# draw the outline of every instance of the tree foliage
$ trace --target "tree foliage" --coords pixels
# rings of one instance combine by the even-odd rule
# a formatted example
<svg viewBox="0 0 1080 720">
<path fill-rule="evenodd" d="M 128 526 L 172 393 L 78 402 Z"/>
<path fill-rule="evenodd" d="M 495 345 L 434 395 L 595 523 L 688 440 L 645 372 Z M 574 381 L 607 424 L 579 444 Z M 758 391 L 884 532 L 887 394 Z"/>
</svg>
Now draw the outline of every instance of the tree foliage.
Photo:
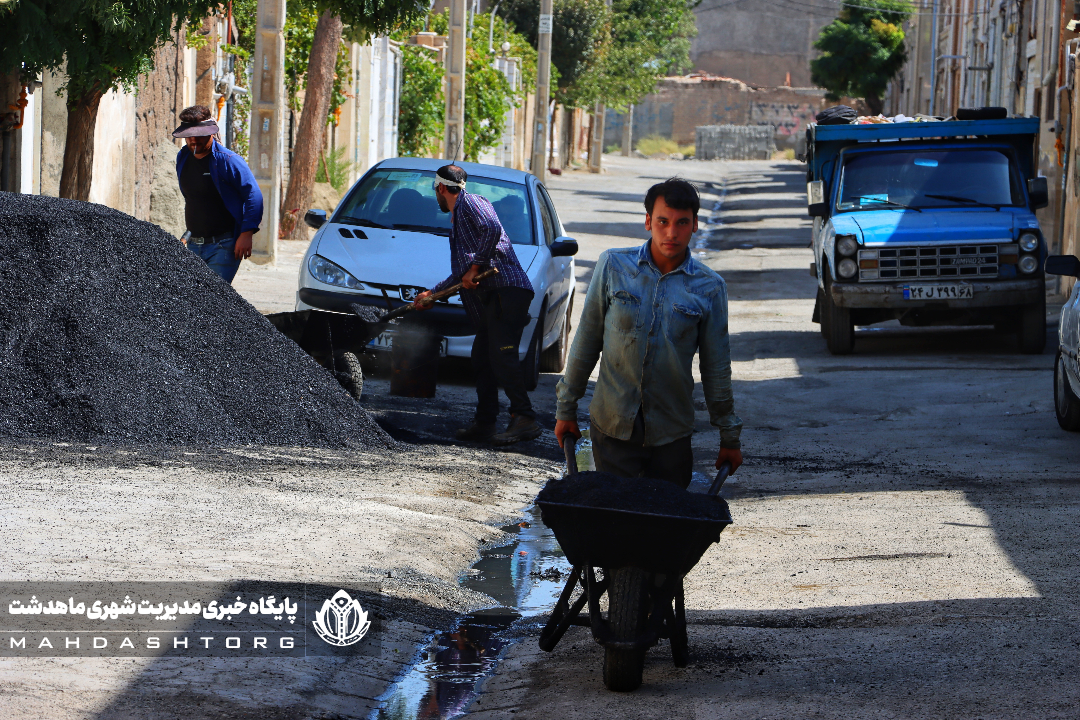
<svg viewBox="0 0 1080 720">
<path fill-rule="evenodd" d="M 399 107 L 399 134 L 398 151 L 401 156 L 422 157 L 439 155 L 444 130 L 445 100 L 443 88 L 444 68 L 435 60 L 434 53 L 419 46 L 404 45 L 402 49 L 402 83 Z"/>
<path fill-rule="evenodd" d="M 822 29 L 814 47 L 823 54 L 811 62 L 811 77 L 813 82 L 826 90 L 828 99 L 837 100 L 844 96 L 864 98 L 872 113 L 880 113 L 882 106 L 882 98 L 889 82 L 903 66 L 907 58 L 902 25 L 913 11 L 907 0 L 863 0 L 859 7 L 847 6 L 842 9 L 838 18 Z"/>
</svg>

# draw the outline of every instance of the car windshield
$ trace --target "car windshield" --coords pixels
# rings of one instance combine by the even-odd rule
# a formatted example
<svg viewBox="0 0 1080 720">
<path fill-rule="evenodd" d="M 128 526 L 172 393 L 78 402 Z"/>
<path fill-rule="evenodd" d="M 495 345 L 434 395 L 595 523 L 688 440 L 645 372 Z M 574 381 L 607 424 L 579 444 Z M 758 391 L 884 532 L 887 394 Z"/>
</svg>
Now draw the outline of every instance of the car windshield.
<svg viewBox="0 0 1080 720">
<path fill-rule="evenodd" d="M 837 208 L 841 211 L 850 211 L 892 208 L 996 207 L 1021 205 L 1023 196 L 1012 172 L 1010 158 L 1000 150 L 982 150 L 904 151 L 853 154 L 844 162 Z"/>
<path fill-rule="evenodd" d="M 343 201 L 333 218 L 333 222 L 381 228 L 430 233 L 448 236 L 450 228 L 450 215 L 440 210 L 432 185 L 435 171 L 390 169 L 377 169 L 367 176 Z M 479 177 L 468 177 L 466 191 L 483 196 L 491 202 L 511 242 L 520 245 L 534 245 L 533 225 L 525 185 Z"/>
</svg>

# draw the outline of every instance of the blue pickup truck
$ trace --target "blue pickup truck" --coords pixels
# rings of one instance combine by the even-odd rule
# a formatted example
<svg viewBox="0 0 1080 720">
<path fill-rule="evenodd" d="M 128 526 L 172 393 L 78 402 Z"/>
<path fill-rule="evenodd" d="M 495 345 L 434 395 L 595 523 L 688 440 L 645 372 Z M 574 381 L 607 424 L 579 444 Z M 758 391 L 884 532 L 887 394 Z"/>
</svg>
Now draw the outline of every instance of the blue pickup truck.
<svg viewBox="0 0 1080 720">
<path fill-rule="evenodd" d="M 1048 203 L 1046 178 L 1034 176 L 1034 142 L 1040 124 L 1038 118 L 809 126 L 807 133 L 808 212 L 814 219 L 812 272 L 819 282 L 814 314 L 832 354 L 849 354 L 854 349 L 854 327 L 897 319 L 905 326 L 950 325 L 994 325 L 998 330 L 1018 334 L 1020 352 L 1040 354 L 1045 346 L 1045 286 L 1042 266 L 1047 247 L 1034 212 Z"/>
</svg>

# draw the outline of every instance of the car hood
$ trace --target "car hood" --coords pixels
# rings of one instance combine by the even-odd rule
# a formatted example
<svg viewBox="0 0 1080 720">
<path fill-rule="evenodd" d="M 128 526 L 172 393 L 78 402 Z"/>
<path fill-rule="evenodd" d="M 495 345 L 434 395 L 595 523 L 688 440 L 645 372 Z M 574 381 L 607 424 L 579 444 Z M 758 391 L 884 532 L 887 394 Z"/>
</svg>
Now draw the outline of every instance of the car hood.
<svg viewBox="0 0 1080 720">
<path fill-rule="evenodd" d="M 862 244 L 870 246 L 891 244 L 902 245 L 947 241 L 964 242 L 991 241 L 1012 241 L 1018 229 L 1038 229 L 1038 224 L 1034 215 L 1025 209 L 1001 209 L 973 209 L 908 211 L 894 210 L 879 210 L 845 214 L 834 217 L 832 221 L 837 234 L 856 234 Z"/>
<path fill-rule="evenodd" d="M 422 233 L 331 224 L 321 233 L 315 252 L 343 268 L 362 282 L 430 288 L 451 274 L 449 238 L 443 236 Z M 513 245 L 515 252 L 521 265 L 527 272 L 538 254 L 538 246 Z M 339 227 L 351 230 L 362 230 L 367 238 L 345 238 L 338 232 Z"/>
</svg>

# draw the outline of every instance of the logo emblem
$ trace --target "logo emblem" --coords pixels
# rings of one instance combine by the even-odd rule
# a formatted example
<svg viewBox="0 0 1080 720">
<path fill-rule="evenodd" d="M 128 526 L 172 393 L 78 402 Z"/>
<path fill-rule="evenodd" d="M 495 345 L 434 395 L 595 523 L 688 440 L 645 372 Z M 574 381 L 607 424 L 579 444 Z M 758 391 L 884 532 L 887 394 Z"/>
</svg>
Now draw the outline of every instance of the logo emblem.
<svg viewBox="0 0 1080 720">
<path fill-rule="evenodd" d="M 401 300 L 411 302 L 424 290 L 418 287 L 404 286 L 399 286 L 399 296 Z"/>
<path fill-rule="evenodd" d="M 313 623 L 316 632 L 326 643 L 339 647 L 345 647 L 354 644 L 364 637 L 370 626 L 368 615 L 356 600 L 343 590 L 339 590 L 332 598 L 325 600 Z"/>
</svg>

